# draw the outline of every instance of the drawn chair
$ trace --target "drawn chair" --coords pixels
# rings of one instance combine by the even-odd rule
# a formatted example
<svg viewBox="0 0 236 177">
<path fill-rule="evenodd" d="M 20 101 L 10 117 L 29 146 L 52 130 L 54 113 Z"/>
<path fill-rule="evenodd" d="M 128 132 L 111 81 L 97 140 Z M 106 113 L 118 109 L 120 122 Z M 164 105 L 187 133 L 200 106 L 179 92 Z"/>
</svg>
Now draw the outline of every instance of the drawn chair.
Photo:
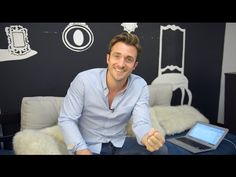
<svg viewBox="0 0 236 177">
<path fill-rule="evenodd" d="M 172 25 L 168 25 L 166 26 L 160 26 L 160 32 L 159 53 L 159 57 L 158 76 L 157 78 L 153 80 L 152 84 L 171 84 L 172 86 L 172 90 L 174 91 L 178 89 L 180 89 L 182 94 L 181 99 L 181 105 L 183 105 L 184 104 L 185 92 L 186 91 L 188 95 L 188 105 L 191 105 L 192 99 L 192 94 L 188 87 L 188 80 L 184 73 L 185 50 L 185 29 L 180 28 L 179 26 Z M 167 62 L 163 60 L 165 59 L 170 62 L 175 63 L 180 55 L 181 61 L 180 66 L 175 65 L 171 64 L 164 66 L 163 62 L 167 63 Z M 179 41 L 181 41 L 182 45 L 178 44 Z M 182 46 L 182 50 L 177 47 L 180 47 Z"/>
</svg>

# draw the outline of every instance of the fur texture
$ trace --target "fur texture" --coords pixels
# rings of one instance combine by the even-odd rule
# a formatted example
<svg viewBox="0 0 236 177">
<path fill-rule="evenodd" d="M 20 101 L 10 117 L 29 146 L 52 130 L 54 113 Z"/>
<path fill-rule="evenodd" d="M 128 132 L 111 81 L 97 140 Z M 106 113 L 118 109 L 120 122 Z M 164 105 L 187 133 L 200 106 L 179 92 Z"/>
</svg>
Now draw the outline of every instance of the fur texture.
<svg viewBox="0 0 236 177">
<path fill-rule="evenodd" d="M 13 140 L 13 147 L 16 155 L 38 155 L 40 154 L 51 155 L 68 154 L 66 146 L 64 142 L 63 137 L 60 131 L 58 126 L 55 126 L 40 130 L 36 130 L 26 129 L 17 133 L 14 137 Z"/>
<path fill-rule="evenodd" d="M 20 155 L 21 154 L 39 155 L 40 154 L 49 154 L 53 155 L 60 154 L 68 154 L 66 146 L 64 142 L 63 136 L 58 126 L 54 126 L 46 128 L 40 130 L 36 130 L 26 129 L 17 133 L 13 139 L 13 146 L 16 154 Z M 210 122 L 202 115 L 199 111 L 194 108 L 190 106 L 184 105 L 186 106 L 155 106 L 150 108 L 151 121 L 154 128 L 155 128 L 163 134 L 163 136 L 167 135 L 171 135 L 182 132 L 192 127 L 196 121 Z M 128 123 L 127 131 L 130 136 L 134 136 L 131 126 L 131 122 Z"/>
<path fill-rule="evenodd" d="M 150 108 L 151 115 L 153 115 L 152 119 L 155 119 L 164 130 L 164 132 L 168 135 L 172 135 L 178 133 L 180 133 L 186 130 L 191 128 L 195 123 L 196 121 L 200 121 L 204 122 L 209 123 L 209 120 L 205 117 L 196 109 L 191 106 L 185 105 L 181 106 L 155 106 Z"/>
</svg>

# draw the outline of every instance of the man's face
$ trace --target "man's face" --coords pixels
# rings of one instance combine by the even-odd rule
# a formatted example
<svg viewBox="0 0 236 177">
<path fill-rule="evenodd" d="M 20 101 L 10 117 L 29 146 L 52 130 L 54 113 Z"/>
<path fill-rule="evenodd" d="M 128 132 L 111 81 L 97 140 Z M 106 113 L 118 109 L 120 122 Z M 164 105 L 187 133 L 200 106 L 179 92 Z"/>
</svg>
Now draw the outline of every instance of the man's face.
<svg viewBox="0 0 236 177">
<path fill-rule="evenodd" d="M 117 42 L 112 48 L 110 54 L 107 54 L 108 73 L 112 78 L 113 80 L 118 81 L 126 81 L 128 77 L 136 67 L 138 63 L 136 60 L 137 56 L 137 50 L 134 46 L 128 45 L 122 42 Z"/>
</svg>

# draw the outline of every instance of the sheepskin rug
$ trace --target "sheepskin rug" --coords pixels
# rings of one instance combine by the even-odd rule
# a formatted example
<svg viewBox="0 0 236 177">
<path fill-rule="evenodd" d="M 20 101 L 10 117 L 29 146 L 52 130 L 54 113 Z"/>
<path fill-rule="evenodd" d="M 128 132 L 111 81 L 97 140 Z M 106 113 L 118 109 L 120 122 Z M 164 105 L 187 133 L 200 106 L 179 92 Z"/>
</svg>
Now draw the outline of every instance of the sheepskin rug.
<svg viewBox="0 0 236 177">
<path fill-rule="evenodd" d="M 13 147 L 16 155 L 38 155 L 42 154 L 47 155 L 51 155 L 68 154 L 68 152 L 65 144 L 63 138 L 63 136 L 58 126 L 53 126 L 48 128 L 37 130 L 26 129 L 15 134 L 14 138 L 13 139 Z"/>
<path fill-rule="evenodd" d="M 189 129 L 198 121 L 209 123 L 209 120 L 195 108 L 191 106 L 185 105 L 181 105 L 183 106 L 155 106 L 150 108 L 151 118 L 152 116 L 152 121 L 156 122 L 156 124 L 160 124 L 158 126 L 162 127 L 165 133 L 165 134 L 170 135 L 177 134 L 175 133 L 180 133 L 188 129 Z"/>
<path fill-rule="evenodd" d="M 13 147 L 16 155 L 39 155 L 41 154 L 48 155 L 68 154 L 67 148 L 64 142 L 63 136 L 60 129 L 57 125 L 39 130 L 26 129 L 16 133 L 13 139 Z M 154 128 L 155 128 L 164 135 L 171 135 L 182 132 L 190 128 L 194 125 L 196 121 L 200 121 L 204 122 L 209 123 L 209 120 L 205 117 L 196 109 L 191 106 L 184 105 L 182 106 L 155 106 L 150 108 L 151 121 Z M 131 122 L 129 122 L 127 129 L 128 135 L 134 136 L 131 126 Z"/>
<path fill-rule="evenodd" d="M 163 106 L 157 105 L 159 106 L 154 106 L 149 108 L 151 118 L 152 126 L 160 132 L 164 137 L 167 135 L 173 135 L 177 133 L 180 133 L 191 128 L 194 124 L 198 121 L 209 123 L 209 120 L 195 108 L 191 106 L 186 105 L 176 106 Z M 135 136 L 132 130 L 131 125 L 131 121 L 130 121 L 127 128 L 128 135 Z"/>
</svg>

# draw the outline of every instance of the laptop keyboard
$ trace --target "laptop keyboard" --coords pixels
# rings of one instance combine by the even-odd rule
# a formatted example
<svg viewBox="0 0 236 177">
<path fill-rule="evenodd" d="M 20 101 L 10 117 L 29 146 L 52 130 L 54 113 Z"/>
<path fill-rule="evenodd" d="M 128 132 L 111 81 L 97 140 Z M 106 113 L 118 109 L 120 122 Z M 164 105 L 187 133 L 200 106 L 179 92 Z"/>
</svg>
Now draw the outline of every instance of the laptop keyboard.
<svg viewBox="0 0 236 177">
<path fill-rule="evenodd" d="M 209 149 L 210 147 L 199 143 L 185 137 L 181 137 L 176 139 L 187 144 L 195 147 L 199 149 Z"/>
</svg>

